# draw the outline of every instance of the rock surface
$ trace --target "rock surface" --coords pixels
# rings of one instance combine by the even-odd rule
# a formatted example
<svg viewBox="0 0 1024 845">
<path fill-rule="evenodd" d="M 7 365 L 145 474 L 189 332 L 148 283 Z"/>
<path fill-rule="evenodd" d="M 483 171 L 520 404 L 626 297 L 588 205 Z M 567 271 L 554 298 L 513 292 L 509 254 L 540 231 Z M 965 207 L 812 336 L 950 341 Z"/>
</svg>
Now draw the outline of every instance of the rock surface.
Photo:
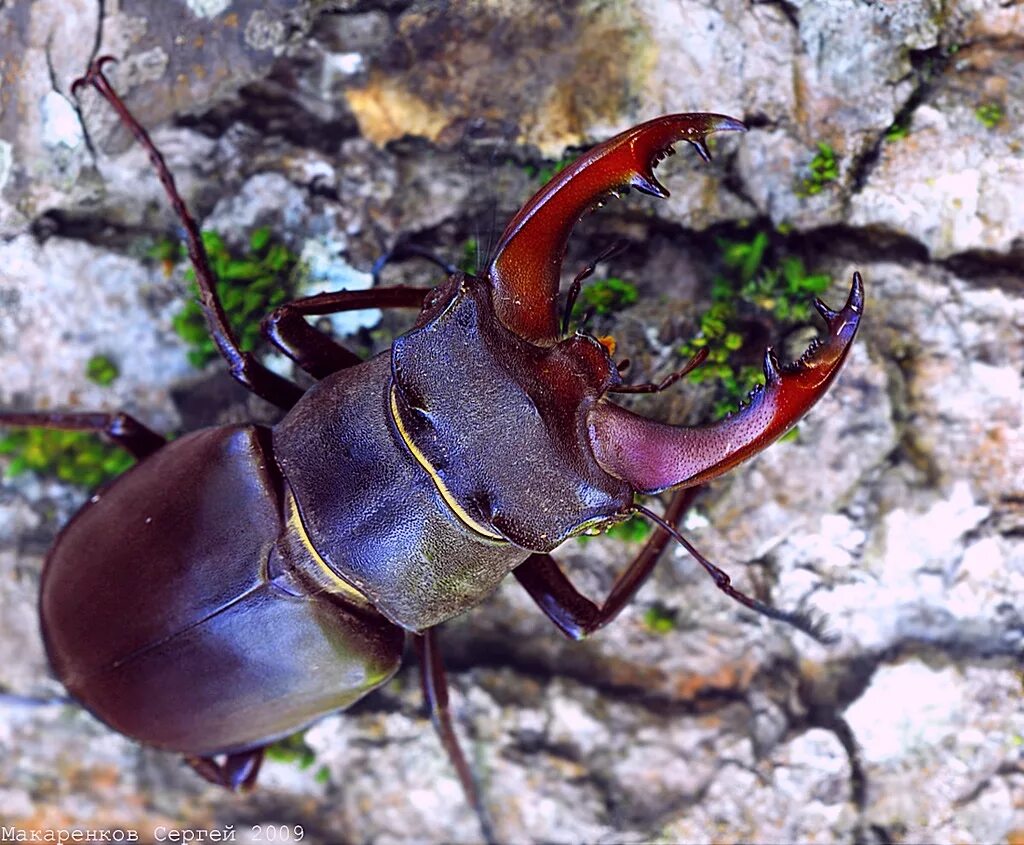
<svg viewBox="0 0 1024 845">
<path fill-rule="evenodd" d="M 194 371 L 170 322 L 185 294 L 181 266 L 168 273 L 147 251 L 177 226 L 147 163 L 94 94 L 71 99 L 69 84 L 99 52 L 122 57 L 110 76 L 156 139 L 197 217 L 235 246 L 264 225 L 308 263 L 308 285 L 365 285 L 372 262 L 395 245 L 421 247 L 457 263 L 469 238 L 486 244 L 564 155 L 662 111 L 714 110 L 746 119 L 749 133 L 718 139 L 710 167 L 684 149 L 659 170 L 669 201 L 630 198 L 581 223 L 566 263 L 574 272 L 618 236 L 632 246 L 608 271 L 635 280 L 641 299 L 606 323 L 642 378 L 680 367 L 679 344 L 695 334 L 721 262 L 718 240 L 761 230 L 836 282 L 824 298 L 838 303 L 855 268 L 869 290 L 864 326 L 843 375 L 789 440 L 707 489 L 686 521 L 686 536 L 743 588 L 784 606 L 824 612 L 839 643 L 827 647 L 735 606 L 680 552 L 672 551 L 617 621 L 583 644 L 564 641 L 514 582 L 443 630 L 455 719 L 500 841 L 1024 842 L 1024 216 L 1024 5 L 990 0 L 891 3 L 632 0 L 623 3 L 394 0 L 312 3 L 191 0 L 186 4 L 25 0 L 0 6 L 0 408 L 124 409 L 167 432 L 269 413 L 231 389 L 218 364 Z M 245 842 L 272 823 L 315 842 L 473 842 L 481 834 L 422 709 L 414 658 L 391 685 L 306 732 L 313 763 L 268 761 L 256 792 L 235 797 L 207 785 L 173 757 L 129 743 L 68 701 L 47 666 L 35 614 L 42 555 L 88 491 L 32 475 L 2 480 L 0 498 L 0 823 L 19 831 L 133 829 L 146 841 L 161 829 L 232 830 Z M 567 572 L 588 596 L 605 596 L 635 546 L 601 537 L 559 550 Z M 643 412 L 690 423 L 708 415 L 707 393 L 684 386 L 640 402 Z M 374 313 L 333 327 L 362 350 L 386 346 L 402 318 Z M 435 283 L 441 271 L 417 259 L 388 267 L 386 282 Z M 121 375 L 107 388 L 85 378 L 86 361 L 98 352 L 116 361 Z M 835 166 L 811 170 L 827 148 Z"/>
</svg>

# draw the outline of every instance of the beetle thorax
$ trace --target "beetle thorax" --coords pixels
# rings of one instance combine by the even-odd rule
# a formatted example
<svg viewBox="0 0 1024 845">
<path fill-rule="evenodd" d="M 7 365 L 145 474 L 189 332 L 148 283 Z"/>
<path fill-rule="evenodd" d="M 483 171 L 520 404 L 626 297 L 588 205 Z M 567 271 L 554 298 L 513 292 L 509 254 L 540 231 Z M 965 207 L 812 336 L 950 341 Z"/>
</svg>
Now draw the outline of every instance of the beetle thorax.
<svg viewBox="0 0 1024 845">
<path fill-rule="evenodd" d="M 503 327 L 494 315 L 488 289 L 473 277 L 455 277 L 447 287 L 448 295 L 430 309 L 413 330 L 396 340 L 392 349 L 391 413 L 403 441 L 431 477 L 448 506 L 475 532 L 537 551 L 548 551 L 585 527 L 624 514 L 632 502 L 632 488 L 601 470 L 591 450 L 586 427 L 587 412 L 616 378 L 616 371 L 604 348 L 590 336 L 577 335 L 547 348 L 529 343 Z"/>
</svg>

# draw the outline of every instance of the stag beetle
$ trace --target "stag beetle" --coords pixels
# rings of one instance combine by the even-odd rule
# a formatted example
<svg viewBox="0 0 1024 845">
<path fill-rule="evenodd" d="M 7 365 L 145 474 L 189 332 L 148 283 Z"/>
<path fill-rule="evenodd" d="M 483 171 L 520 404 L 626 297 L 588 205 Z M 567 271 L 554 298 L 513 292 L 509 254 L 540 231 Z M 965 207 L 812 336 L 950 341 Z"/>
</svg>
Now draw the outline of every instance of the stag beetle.
<svg viewBox="0 0 1024 845">
<path fill-rule="evenodd" d="M 706 138 L 712 132 L 745 130 L 740 121 L 713 113 L 674 114 L 650 120 L 594 147 L 544 186 L 510 221 L 480 276 L 457 272 L 434 289 L 402 287 L 322 294 L 282 306 L 263 323 L 268 339 L 318 381 L 306 392 L 240 350 L 217 297 L 199 232 L 161 156 L 102 73 L 106 58 L 95 61 L 73 90 L 90 84 L 109 102 L 147 151 L 183 226 L 211 334 L 237 382 L 287 412 L 277 426 L 234 425 L 197 431 L 170 442 L 126 414 L 3 413 L 0 423 L 95 431 L 134 455 L 139 463 L 93 497 L 60 533 L 44 564 L 40 603 L 43 636 L 53 668 L 73 696 L 107 725 L 143 743 L 180 754 L 206 779 L 232 789 L 254 784 L 265 746 L 365 696 L 397 672 L 407 633 L 420 653 L 425 694 L 444 745 L 487 834 L 486 814 L 452 728 L 435 627 L 483 600 L 510 571 L 563 634 L 579 639 L 608 623 L 639 589 L 671 537 L 685 545 L 729 596 L 820 638 L 820 628 L 806 616 L 776 610 L 737 591 L 722 572 L 693 549 L 675 528 L 696 487 L 757 453 L 787 431 L 824 394 L 845 361 L 864 307 L 859 274 L 839 313 L 816 301 L 829 333 L 794 363 L 781 368 L 770 349 L 764 360 L 766 383 L 738 412 L 710 425 L 687 429 L 648 420 L 609 401 L 613 393 L 666 385 L 626 386 L 604 343 L 584 332 L 567 335 L 556 314 L 560 271 L 569 233 L 583 214 L 624 188 L 667 197 L 652 170 L 676 142 L 687 141 L 707 160 Z M 641 510 L 659 526 L 600 606 L 578 593 L 548 553 L 572 536 L 605 528 Z M 364 307 L 419 307 L 416 323 L 385 353 L 364 362 L 308 324 L 304 317 Z M 677 490 L 663 518 L 634 503 L 634 496 Z"/>
</svg>

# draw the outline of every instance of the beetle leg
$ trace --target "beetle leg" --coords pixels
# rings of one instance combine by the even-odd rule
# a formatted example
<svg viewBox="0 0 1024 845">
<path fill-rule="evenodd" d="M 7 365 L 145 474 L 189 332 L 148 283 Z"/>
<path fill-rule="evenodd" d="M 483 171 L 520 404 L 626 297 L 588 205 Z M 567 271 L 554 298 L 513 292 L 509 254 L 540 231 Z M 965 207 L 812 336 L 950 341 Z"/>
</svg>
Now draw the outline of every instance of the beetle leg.
<svg viewBox="0 0 1024 845">
<path fill-rule="evenodd" d="M 230 790 L 251 790 L 255 785 L 264 758 L 265 746 L 247 751 L 229 755 L 226 759 L 224 765 Z"/>
<path fill-rule="evenodd" d="M 0 426 L 45 428 L 50 429 L 87 431 L 102 435 L 112 443 L 128 452 L 139 461 L 155 452 L 166 443 L 166 439 L 129 415 L 122 413 L 5 412 L 0 414 Z"/>
<path fill-rule="evenodd" d="M 183 759 L 193 770 L 210 783 L 234 791 L 247 791 L 255 785 L 264 756 L 265 745 L 251 750 L 226 755 L 223 763 L 219 763 L 214 757 L 203 757 L 188 756 Z"/>
<path fill-rule="evenodd" d="M 309 374 L 318 379 L 360 363 L 362 359 L 309 324 L 305 318 L 368 308 L 420 307 L 426 295 L 432 289 L 401 286 L 393 286 L 363 290 L 323 293 L 281 305 L 264 319 L 261 326 L 264 336 Z"/>
<path fill-rule="evenodd" d="M 733 587 L 728 574 L 701 555 L 677 530 L 677 524 L 692 502 L 699 488 L 689 487 L 676 491 L 663 518 L 638 505 L 634 506 L 658 526 L 640 553 L 619 576 L 604 603 L 599 607 L 578 591 L 560 569 L 553 558 L 546 554 L 533 554 L 513 572 L 516 578 L 552 622 L 570 639 L 580 640 L 611 622 L 633 598 L 652 571 L 670 538 L 674 538 L 702 565 L 715 582 L 716 586 L 731 598 L 749 608 L 770 618 L 785 622 L 823 643 L 832 643 L 833 637 L 824 631 L 822 620 L 803 613 L 780 610 L 750 597 Z"/>
<path fill-rule="evenodd" d="M 467 800 L 476 813 L 485 839 L 489 843 L 495 842 L 490 815 L 482 801 L 473 774 L 463 753 L 454 729 L 448 704 L 448 691 L 446 675 L 436 635 L 437 627 L 428 629 L 413 639 L 420 662 L 421 680 L 424 697 L 429 707 L 433 724 L 457 774 Z"/>
<path fill-rule="evenodd" d="M 231 375 L 248 390 L 285 410 L 290 409 L 304 393 L 300 387 L 266 368 L 250 353 L 241 350 L 216 291 L 216 281 L 197 225 L 176 187 L 175 181 L 161 154 L 147 133 L 111 86 L 102 69 L 113 58 L 104 56 L 94 60 L 84 76 L 73 83 L 71 92 L 75 93 L 85 84 L 92 85 L 115 110 L 122 122 L 145 150 L 184 229 L 189 256 L 195 270 L 200 305 L 205 315 L 211 337 L 228 365 Z"/>
<path fill-rule="evenodd" d="M 743 123 L 723 115 L 700 113 L 666 115 L 642 124 L 599 144 L 553 178 L 514 216 L 503 233 L 485 272 L 492 288 L 496 312 L 504 325 L 525 339 L 546 345 L 556 342 L 558 332 L 557 299 L 562 261 L 570 231 L 583 214 L 602 204 L 609 195 L 632 188 L 663 198 L 669 194 L 653 175 L 653 167 L 672 150 L 671 144 L 686 140 L 707 160 L 706 136 L 716 131 L 745 130 Z"/>
<path fill-rule="evenodd" d="M 184 762 L 188 764 L 191 768 L 205 780 L 217 786 L 224 786 L 223 774 L 221 765 L 212 757 L 184 757 Z"/>
<path fill-rule="evenodd" d="M 514 576 L 553 623 L 570 639 L 581 640 L 611 622 L 632 599 L 648 577 L 668 543 L 671 535 L 659 526 L 653 533 L 639 554 L 619 576 L 608 596 L 600 607 L 579 592 L 559 568 L 556 561 L 549 554 L 534 554 L 513 571 Z M 676 525 L 688 509 L 696 495 L 698 488 L 689 488 L 676 492 L 664 516 L 665 521 L 672 526 Z"/>
<path fill-rule="evenodd" d="M 863 312 L 863 285 L 859 273 L 855 273 L 847 302 L 841 311 L 833 312 L 819 300 L 814 303 L 828 326 L 828 340 L 813 343 L 800 360 L 781 368 L 770 348 L 766 353 L 764 367 L 766 381 L 738 411 L 717 422 L 694 428 L 666 425 L 638 415 L 603 400 L 588 413 L 589 438 L 598 462 L 607 472 L 628 482 L 639 493 L 654 493 L 677 485 L 694 486 L 716 477 L 761 451 L 788 431 L 823 396 L 844 364 Z"/>
</svg>

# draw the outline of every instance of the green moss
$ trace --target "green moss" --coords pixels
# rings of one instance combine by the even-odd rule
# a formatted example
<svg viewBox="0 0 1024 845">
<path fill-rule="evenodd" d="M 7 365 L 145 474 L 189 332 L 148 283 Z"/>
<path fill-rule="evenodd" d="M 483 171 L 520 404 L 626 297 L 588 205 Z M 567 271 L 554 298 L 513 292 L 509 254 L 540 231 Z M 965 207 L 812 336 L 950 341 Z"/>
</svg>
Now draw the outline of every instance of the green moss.
<svg viewBox="0 0 1024 845">
<path fill-rule="evenodd" d="M 800 430 L 798 426 L 795 426 L 779 438 L 778 442 L 782 443 L 785 442 L 794 442 L 799 440 Z"/>
<path fill-rule="evenodd" d="M 676 629 L 677 625 L 676 614 L 660 604 L 655 604 L 647 609 L 643 615 L 643 621 L 645 626 L 654 633 L 661 634 L 666 634 L 671 632 Z"/>
<path fill-rule="evenodd" d="M 262 228 L 252 232 L 247 249 L 242 255 L 229 250 L 220 235 L 212 230 L 203 232 L 202 237 L 216 280 L 216 289 L 230 324 L 237 336 L 242 351 L 252 351 L 261 340 L 260 321 L 268 313 L 292 296 L 291 278 L 298 258 L 283 245 L 274 241 L 268 228 Z M 174 329 L 190 347 L 188 354 L 189 362 L 199 369 L 219 354 L 209 334 L 204 315 L 200 307 L 194 269 L 190 267 L 186 272 L 191 298 L 172 320 Z M 149 251 L 150 257 L 167 262 L 184 259 L 187 253 L 181 244 L 172 244 L 175 251 L 164 240 Z"/>
<path fill-rule="evenodd" d="M 645 541 L 651 532 L 651 525 L 643 518 L 637 514 L 624 521 L 612 525 L 603 535 L 629 543 L 637 543 Z M 584 544 L 596 535 L 581 534 L 577 536 L 577 540 Z"/>
<path fill-rule="evenodd" d="M 145 253 L 147 257 L 158 261 L 171 263 L 172 265 L 178 262 L 186 254 L 182 244 L 178 241 L 168 237 L 160 239 L 148 249 Z"/>
<path fill-rule="evenodd" d="M 539 167 L 529 165 L 525 168 L 527 173 L 534 178 L 542 185 L 547 183 L 563 170 L 574 162 L 579 158 L 579 154 L 567 154 L 555 161 L 547 163 Z"/>
<path fill-rule="evenodd" d="M 470 238 L 463 243 L 462 252 L 462 257 L 459 263 L 459 268 L 465 272 L 471 274 L 476 274 L 480 269 L 479 262 L 480 258 L 478 241 L 474 238 Z"/>
<path fill-rule="evenodd" d="M 631 543 L 637 543 L 645 541 L 651 533 L 651 527 L 647 520 L 639 516 L 635 515 L 624 521 L 614 525 L 607 531 L 607 536 Z"/>
<path fill-rule="evenodd" d="M 998 103 L 986 103 L 979 106 L 975 111 L 976 118 L 988 129 L 995 129 L 1003 120 L 1005 116 L 1003 108 Z"/>
<path fill-rule="evenodd" d="M 119 370 L 115 363 L 108 357 L 100 354 L 95 354 L 89 359 L 86 366 L 86 376 L 95 383 L 101 386 L 109 386 L 119 376 Z"/>
<path fill-rule="evenodd" d="M 266 759 L 278 762 L 293 763 L 301 769 L 308 769 L 316 760 L 314 750 L 305 742 L 305 731 L 300 731 L 268 746 L 266 750 Z M 320 773 L 318 770 L 317 776 L 318 780 Z"/>
<path fill-rule="evenodd" d="M 608 278 L 585 283 L 573 308 L 573 316 L 578 319 L 589 312 L 601 316 L 605 316 L 622 310 L 636 302 L 640 298 L 635 284 L 616 277 Z"/>
<path fill-rule="evenodd" d="M 888 142 L 894 142 L 907 138 L 910 132 L 908 124 L 898 122 L 894 122 L 887 130 L 884 135 L 884 140 Z"/>
<path fill-rule="evenodd" d="M 734 410 L 764 378 L 761 366 L 740 362 L 753 356 L 744 353 L 745 340 L 740 321 L 741 314 L 787 327 L 811 323 L 812 319 L 812 300 L 827 289 L 831 281 L 829 275 L 809 273 L 800 259 L 773 248 L 767 231 L 758 231 L 749 239 L 718 239 L 723 270 L 713 281 L 711 289 L 711 305 L 701 318 L 697 336 L 679 350 L 687 360 L 705 346 L 708 350 L 707 360 L 688 376 L 696 383 L 715 381 L 719 384 L 714 414 L 720 416 Z"/>
<path fill-rule="evenodd" d="M 316 762 L 316 756 L 314 750 L 305 742 L 305 731 L 303 730 L 287 737 L 267 747 L 266 752 L 266 758 L 271 761 L 280 762 L 297 766 L 301 770 L 309 770 Z M 313 774 L 314 781 L 321 784 L 327 783 L 330 777 L 327 766 L 319 765 Z"/>
<path fill-rule="evenodd" d="M 831 146 L 824 142 L 818 142 L 817 147 L 818 151 L 810 162 L 809 169 L 809 175 L 803 178 L 797 188 L 797 195 L 803 197 L 812 196 L 821 192 L 828 183 L 836 181 L 839 175 L 838 160 L 835 152 Z"/>
<path fill-rule="evenodd" d="M 104 444 L 95 434 L 78 431 L 63 431 L 39 428 L 16 429 L 0 438 L 0 454 L 13 456 L 5 474 L 11 477 L 31 471 L 44 476 L 55 477 L 65 482 L 91 489 L 117 476 L 133 464 L 135 460 L 122 449 Z"/>
</svg>

